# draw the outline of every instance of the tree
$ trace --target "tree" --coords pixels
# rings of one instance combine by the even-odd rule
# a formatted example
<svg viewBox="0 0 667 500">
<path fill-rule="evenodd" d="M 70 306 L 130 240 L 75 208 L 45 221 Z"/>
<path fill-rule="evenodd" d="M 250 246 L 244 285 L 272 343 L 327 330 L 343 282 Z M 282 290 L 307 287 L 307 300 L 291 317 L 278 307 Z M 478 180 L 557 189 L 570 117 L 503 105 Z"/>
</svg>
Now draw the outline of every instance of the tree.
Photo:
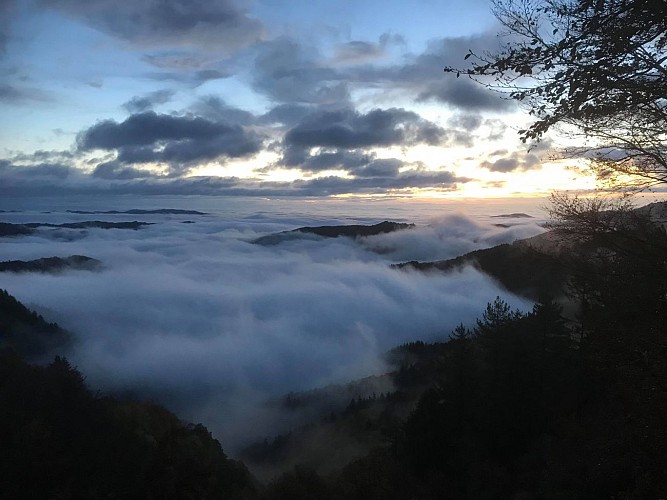
<svg viewBox="0 0 667 500">
<path fill-rule="evenodd" d="M 467 69 L 444 68 L 448 72 L 467 75 L 491 87 L 509 92 L 510 97 L 526 105 L 535 121 L 527 128 L 519 131 L 522 141 L 539 141 L 554 127 L 565 128 L 569 134 L 580 134 L 586 146 L 571 149 L 566 154 L 589 158 L 591 168 L 599 180 L 613 187 L 642 189 L 667 182 L 667 1 L 659 0 L 494 0 L 493 12 L 504 28 L 509 41 L 498 54 L 469 53 L 466 58 L 472 57 L 473 66 Z M 489 84 L 488 76 L 495 80 Z"/>
<path fill-rule="evenodd" d="M 472 336 L 472 332 L 462 323 L 456 326 L 450 334 L 449 337 L 450 340 L 464 340 L 468 339 Z"/>
<path fill-rule="evenodd" d="M 514 311 L 511 310 L 511 306 L 498 296 L 492 303 L 488 303 L 481 319 L 477 319 L 477 334 L 483 334 L 495 331 L 505 327 L 512 322 L 521 317 L 521 313 L 518 310 Z"/>
</svg>

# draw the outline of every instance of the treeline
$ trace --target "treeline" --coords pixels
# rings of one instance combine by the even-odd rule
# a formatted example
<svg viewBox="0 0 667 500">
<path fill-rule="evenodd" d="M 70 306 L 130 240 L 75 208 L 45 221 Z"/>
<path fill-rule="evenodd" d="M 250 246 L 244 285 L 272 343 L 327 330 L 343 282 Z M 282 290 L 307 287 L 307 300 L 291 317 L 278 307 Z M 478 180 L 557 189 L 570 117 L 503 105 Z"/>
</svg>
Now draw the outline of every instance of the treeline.
<svg viewBox="0 0 667 500">
<path fill-rule="evenodd" d="M 339 422 L 350 422 L 350 413 L 357 413 L 370 431 L 384 424 L 384 444 L 379 444 L 365 457 L 355 460 L 336 473 L 319 475 L 313 468 L 298 467 L 269 483 L 265 498 L 396 499 L 526 498 L 559 499 L 657 498 L 667 490 L 667 443 L 664 418 L 667 411 L 667 394 L 647 366 L 618 365 L 605 355 L 610 345 L 602 345 L 591 332 L 582 340 L 575 325 L 564 321 L 560 305 L 548 300 L 540 303 L 528 315 L 513 311 L 499 298 L 489 305 L 473 330 L 458 326 L 447 344 L 419 344 L 406 346 L 416 362 L 397 371 L 401 387 L 429 385 L 408 418 L 392 427 L 382 410 L 375 412 L 377 419 L 369 418 L 368 408 L 382 404 L 386 396 L 355 401 L 337 417 Z"/>
</svg>

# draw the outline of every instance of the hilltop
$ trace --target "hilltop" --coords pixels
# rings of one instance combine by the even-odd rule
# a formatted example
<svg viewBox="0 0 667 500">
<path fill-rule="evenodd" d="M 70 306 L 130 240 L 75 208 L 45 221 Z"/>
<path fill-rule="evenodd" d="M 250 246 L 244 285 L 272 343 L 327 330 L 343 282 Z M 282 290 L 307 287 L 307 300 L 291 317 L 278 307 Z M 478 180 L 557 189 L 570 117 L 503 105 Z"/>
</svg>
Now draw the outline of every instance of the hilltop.
<svg viewBox="0 0 667 500">
<path fill-rule="evenodd" d="M 314 235 L 319 237 L 328 238 L 346 237 L 353 238 L 371 236 L 415 228 L 415 224 L 401 223 L 388 221 L 384 221 L 377 224 L 371 225 L 343 225 L 307 227 L 303 227 L 288 231 L 263 236 L 253 241 L 253 243 L 263 245 L 276 245 L 288 241 L 301 238 L 305 235 Z"/>
</svg>

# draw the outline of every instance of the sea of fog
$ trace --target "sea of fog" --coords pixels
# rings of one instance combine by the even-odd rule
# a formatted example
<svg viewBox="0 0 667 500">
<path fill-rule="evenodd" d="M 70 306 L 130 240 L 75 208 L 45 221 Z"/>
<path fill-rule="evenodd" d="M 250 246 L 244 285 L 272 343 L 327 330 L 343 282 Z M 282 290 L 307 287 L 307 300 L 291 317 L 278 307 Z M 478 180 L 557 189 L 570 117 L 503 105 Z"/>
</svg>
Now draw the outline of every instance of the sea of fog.
<svg viewBox="0 0 667 500">
<path fill-rule="evenodd" d="M 304 390 L 384 372 L 382 354 L 395 345 L 414 340 L 443 340 L 458 323 L 471 324 L 498 294 L 518 309 L 529 309 L 532 304 L 503 290 L 497 283 L 471 268 L 445 275 L 393 270 L 389 264 L 411 260 L 428 261 L 455 257 L 467 252 L 539 234 L 545 217 L 543 199 L 438 201 L 354 199 L 261 199 L 156 196 L 152 197 L 1 199 L 1 222 L 144 221 L 154 223 L 139 230 L 42 228 L 33 235 L 0 239 L 0 260 L 26 260 L 52 256 L 84 255 L 101 260 L 102 271 L 68 271 L 58 274 L 0 273 L 0 287 L 73 333 L 76 342 L 67 358 L 84 373 L 91 388 L 113 393 L 129 393 L 160 402 L 186 420 L 205 423 L 230 451 L 253 440 L 300 423 L 266 406 L 265 402 L 289 391 Z M 265 247 L 252 242 L 261 236 L 308 225 L 371 224 L 384 220 L 416 223 L 416 229 L 354 240 L 303 238 Z M 96 211 L 163 208 L 198 210 L 206 215 L 146 214 L 73 214 L 66 210 Z M 493 216 L 523 212 L 534 218 L 497 218 Z"/>
</svg>

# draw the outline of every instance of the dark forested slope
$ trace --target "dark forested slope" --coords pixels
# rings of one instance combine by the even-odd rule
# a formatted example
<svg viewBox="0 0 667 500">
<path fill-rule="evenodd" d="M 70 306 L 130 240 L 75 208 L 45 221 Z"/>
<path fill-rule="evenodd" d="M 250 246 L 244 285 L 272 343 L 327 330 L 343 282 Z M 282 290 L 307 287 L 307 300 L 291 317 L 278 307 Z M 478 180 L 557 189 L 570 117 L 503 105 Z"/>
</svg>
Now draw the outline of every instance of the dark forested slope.
<svg viewBox="0 0 667 500">
<path fill-rule="evenodd" d="M 0 462 L 0 498 L 119 498 L 134 499 L 157 498 L 203 498 L 220 499 L 251 498 L 256 494 L 252 478 L 243 465 L 226 457 L 220 445 L 202 425 L 186 425 L 161 407 L 145 403 L 123 402 L 94 395 L 85 385 L 83 376 L 64 359 L 57 357 L 50 365 L 32 367 L 10 351 L 0 351 Z"/>
<path fill-rule="evenodd" d="M 43 317 L 28 309 L 5 290 L 0 289 L 0 348 L 10 348 L 20 355 L 31 361 L 40 361 L 52 357 L 52 353 L 66 348 L 70 341 L 70 334 L 55 323 L 48 323 Z"/>
</svg>

